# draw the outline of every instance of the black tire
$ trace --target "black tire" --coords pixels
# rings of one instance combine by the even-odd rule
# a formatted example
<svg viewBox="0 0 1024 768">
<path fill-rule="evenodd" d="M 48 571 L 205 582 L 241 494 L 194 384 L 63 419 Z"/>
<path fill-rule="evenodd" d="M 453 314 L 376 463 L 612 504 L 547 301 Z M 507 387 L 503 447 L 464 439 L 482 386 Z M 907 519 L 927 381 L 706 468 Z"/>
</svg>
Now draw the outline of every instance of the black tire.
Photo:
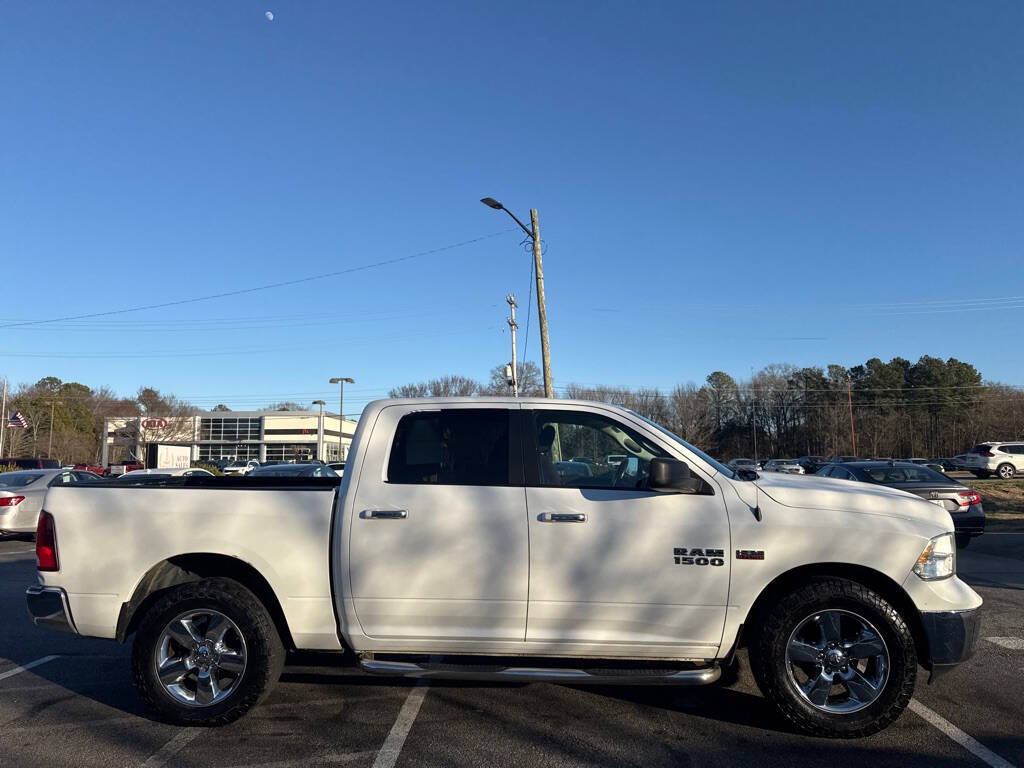
<svg viewBox="0 0 1024 768">
<path fill-rule="evenodd" d="M 1016 472 L 1015 466 L 1009 463 L 1003 463 L 998 466 L 995 473 L 1002 479 L 1007 480 L 1011 479 L 1015 476 Z"/>
<path fill-rule="evenodd" d="M 964 549 L 968 547 L 971 541 L 972 536 L 968 534 L 955 534 L 956 547 L 959 549 Z"/>
<path fill-rule="evenodd" d="M 980 479 L 987 479 L 991 474 L 987 471 L 971 471 L 975 476 Z"/>
<path fill-rule="evenodd" d="M 878 732 L 896 720 L 907 706 L 914 691 L 917 671 L 917 655 L 913 636 L 906 620 L 880 595 L 862 584 L 842 578 L 828 578 L 812 582 L 783 597 L 760 617 L 761 627 L 750 649 L 751 669 L 761 691 L 783 717 L 798 730 L 811 735 L 833 738 L 859 738 Z M 805 618 L 828 609 L 847 611 L 864 618 L 878 630 L 888 652 L 888 674 L 877 698 L 863 709 L 843 714 L 822 711 L 806 700 L 797 688 L 787 661 L 787 645 L 791 635 Z"/>
<path fill-rule="evenodd" d="M 132 655 L 133 681 L 142 700 L 160 719 L 175 724 L 193 726 L 220 726 L 236 720 L 265 698 L 279 678 L 284 663 L 285 653 L 280 637 L 272 619 L 259 599 L 242 584 L 228 578 L 209 578 L 171 588 L 147 610 L 140 623 L 134 639 Z M 156 657 L 161 636 L 168 624 L 183 613 L 195 609 L 211 609 L 224 615 L 236 625 L 245 643 L 245 667 L 233 688 L 224 700 L 204 706 L 184 704 L 173 698 L 160 681 L 157 672 Z"/>
</svg>

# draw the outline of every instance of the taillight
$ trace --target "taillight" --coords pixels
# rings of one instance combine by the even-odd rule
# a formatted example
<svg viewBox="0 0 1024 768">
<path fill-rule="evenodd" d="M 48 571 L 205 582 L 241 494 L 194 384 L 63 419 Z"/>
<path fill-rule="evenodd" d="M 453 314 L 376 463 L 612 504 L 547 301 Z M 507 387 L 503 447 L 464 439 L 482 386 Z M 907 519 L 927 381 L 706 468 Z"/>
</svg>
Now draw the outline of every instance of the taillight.
<svg viewBox="0 0 1024 768">
<path fill-rule="evenodd" d="M 959 502 L 960 506 L 969 506 L 981 503 L 981 498 L 980 493 L 972 490 L 967 491 L 962 491 L 958 493 L 960 500 Z"/>
<path fill-rule="evenodd" d="M 59 567 L 54 518 L 49 512 L 41 511 L 38 520 L 36 534 L 36 545 L 37 567 L 38 571 L 58 571 Z"/>
<path fill-rule="evenodd" d="M 25 497 L 23 496 L 12 496 L 10 497 L 4 497 L 0 498 L 0 507 L 11 507 L 15 506 L 23 501 Z"/>
<path fill-rule="evenodd" d="M 987 451 L 983 451 L 978 455 L 985 457 L 994 457 L 994 453 L 993 453 L 989 450 L 985 450 Z"/>
</svg>

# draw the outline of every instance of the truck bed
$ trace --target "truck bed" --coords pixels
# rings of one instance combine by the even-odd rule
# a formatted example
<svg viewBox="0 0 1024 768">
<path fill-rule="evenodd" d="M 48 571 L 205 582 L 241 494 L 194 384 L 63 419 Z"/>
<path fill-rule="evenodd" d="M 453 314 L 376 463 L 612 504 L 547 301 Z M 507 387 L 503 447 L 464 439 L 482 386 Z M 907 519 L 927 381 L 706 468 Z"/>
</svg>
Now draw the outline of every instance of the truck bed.
<svg viewBox="0 0 1024 768">
<path fill-rule="evenodd" d="M 184 557 L 228 558 L 258 571 L 276 595 L 295 644 L 301 648 L 332 650 L 340 648 L 330 583 L 330 547 L 332 514 L 340 478 L 293 478 L 193 477 L 161 479 L 137 485 L 118 480 L 50 489 L 44 507 L 55 519 L 60 561 L 59 572 L 38 574 L 43 586 L 69 586 L 68 603 L 78 632 L 101 637 L 115 637 L 120 614 L 148 573 Z"/>
</svg>

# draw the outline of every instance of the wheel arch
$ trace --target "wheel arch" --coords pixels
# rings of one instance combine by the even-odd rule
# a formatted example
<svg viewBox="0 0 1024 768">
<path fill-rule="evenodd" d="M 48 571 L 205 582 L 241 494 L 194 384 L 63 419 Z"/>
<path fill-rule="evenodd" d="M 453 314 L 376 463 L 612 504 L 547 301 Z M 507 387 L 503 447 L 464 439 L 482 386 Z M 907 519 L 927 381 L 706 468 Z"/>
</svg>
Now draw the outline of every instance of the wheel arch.
<svg viewBox="0 0 1024 768">
<path fill-rule="evenodd" d="M 927 666 L 929 655 L 927 638 L 920 613 L 910 597 L 898 583 L 882 572 L 865 566 L 846 563 L 817 563 L 799 566 L 780 574 L 765 586 L 749 609 L 741 626 L 736 646 L 748 646 L 763 623 L 763 614 L 784 595 L 814 580 L 832 577 L 844 578 L 865 585 L 878 593 L 897 609 L 907 622 L 913 636 L 918 658 L 921 664 Z"/>
<path fill-rule="evenodd" d="M 236 557 L 214 553 L 190 553 L 171 557 L 154 564 L 140 580 L 129 600 L 122 605 L 117 624 L 116 639 L 122 643 L 134 632 L 147 609 L 164 593 L 173 587 L 211 577 L 229 578 L 240 583 L 254 593 L 270 614 L 285 649 L 291 650 L 295 648 L 281 604 L 266 578 L 252 565 Z"/>
</svg>

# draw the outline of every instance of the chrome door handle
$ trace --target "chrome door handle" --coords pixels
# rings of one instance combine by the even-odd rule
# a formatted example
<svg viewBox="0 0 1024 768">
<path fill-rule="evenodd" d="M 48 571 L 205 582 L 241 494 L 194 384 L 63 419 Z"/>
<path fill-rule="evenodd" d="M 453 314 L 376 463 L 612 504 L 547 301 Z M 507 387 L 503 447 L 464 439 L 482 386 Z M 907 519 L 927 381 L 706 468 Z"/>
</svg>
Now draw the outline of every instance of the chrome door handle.
<svg viewBox="0 0 1024 768">
<path fill-rule="evenodd" d="M 405 519 L 409 516 L 407 510 L 401 509 L 367 509 L 360 512 L 360 517 L 367 519 L 382 519 L 386 520 L 401 519 Z"/>
<path fill-rule="evenodd" d="M 539 516 L 539 522 L 562 522 L 581 523 L 586 521 L 586 515 L 583 513 L 544 513 Z"/>
</svg>

